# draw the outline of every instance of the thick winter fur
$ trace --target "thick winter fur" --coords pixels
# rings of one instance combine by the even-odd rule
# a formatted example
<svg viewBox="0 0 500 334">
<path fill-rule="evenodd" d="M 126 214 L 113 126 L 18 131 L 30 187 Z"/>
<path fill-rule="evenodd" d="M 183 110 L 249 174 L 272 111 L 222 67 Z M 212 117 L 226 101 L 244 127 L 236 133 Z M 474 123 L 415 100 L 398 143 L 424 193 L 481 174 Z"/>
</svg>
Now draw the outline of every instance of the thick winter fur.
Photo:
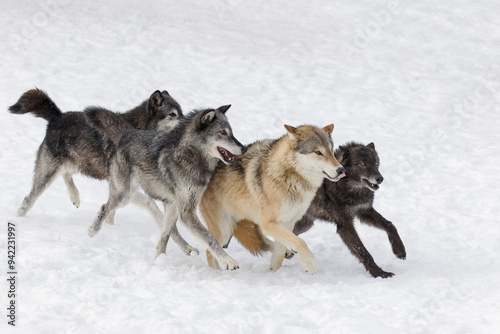
<svg viewBox="0 0 500 334">
<path fill-rule="evenodd" d="M 296 224 L 293 231 L 298 235 L 310 229 L 317 219 L 336 224 L 338 233 L 353 255 L 357 257 L 372 276 L 385 278 L 393 276 L 394 274 L 383 270 L 374 262 L 373 258 L 361 241 L 354 227 L 354 221 L 356 217 L 364 223 L 386 231 L 394 254 L 401 259 L 405 259 L 406 255 L 405 248 L 395 226 L 376 211 L 373 207 L 374 193 L 378 190 L 383 178 L 378 169 L 379 159 L 373 143 L 366 145 L 352 142 L 338 148 L 334 154 L 346 169 L 346 177 L 339 182 L 335 183 L 325 181 L 318 191 L 307 212 Z M 269 246 L 269 241 L 265 239 L 261 232 L 248 226 L 248 222 L 239 222 L 237 230 L 241 228 L 248 233 L 255 233 L 242 239 L 238 238 L 252 253 L 265 251 Z M 237 237 L 242 233 L 234 233 Z"/>
<path fill-rule="evenodd" d="M 80 204 L 79 192 L 73 181 L 72 174 L 79 173 L 100 180 L 107 179 L 109 174 L 109 162 L 116 150 L 116 145 L 123 130 L 135 128 L 142 129 L 167 129 L 175 126 L 182 115 L 181 107 L 166 91 L 155 91 L 150 98 L 142 103 L 137 107 L 125 113 L 115 113 L 100 107 L 91 107 L 82 112 L 62 112 L 44 91 L 34 89 L 26 92 L 21 96 L 17 103 L 9 108 L 10 112 L 17 114 L 31 113 L 48 121 L 46 134 L 37 154 L 32 189 L 26 197 L 18 211 L 18 216 L 25 216 L 39 197 L 59 175 L 63 176 L 71 201 L 77 208 Z"/>
<path fill-rule="evenodd" d="M 210 180 L 219 160 L 227 164 L 233 163 L 234 155 L 243 154 L 243 146 L 235 139 L 225 114 L 229 106 L 224 106 L 215 110 L 209 109 L 194 111 L 181 120 L 177 127 L 168 132 L 128 130 L 123 133 L 111 165 L 110 192 L 108 202 L 103 205 L 93 223 L 89 226 L 88 233 L 92 237 L 99 233 L 103 220 L 120 206 L 126 204 L 138 191 L 140 186 L 149 197 L 164 202 L 165 212 L 162 233 L 156 249 L 155 257 L 165 252 L 169 236 L 175 226 L 178 218 L 198 237 L 207 244 L 224 269 L 238 269 L 238 264 L 226 254 L 214 238 L 201 223 L 196 213 L 201 197 Z"/>
<path fill-rule="evenodd" d="M 219 165 L 209 185 L 202 198 L 200 209 L 208 229 L 221 245 L 227 244 L 233 234 L 233 228 L 238 221 L 247 220 L 258 224 L 263 231 L 274 238 L 277 242 L 272 248 L 271 270 L 276 270 L 281 266 L 287 246 L 298 252 L 301 265 L 307 272 L 314 273 L 316 269 L 316 263 L 312 254 L 304 241 L 291 232 L 296 221 L 304 215 L 317 190 L 325 178 L 335 182 L 344 176 L 344 169 L 334 156 L 331 134 L 333 128 L 332 124 L 321 129 L 313 126 L 303 126 L 296 128 L 286 125 L 288 134 L 276 140 L 259 141 L 249 146 L 247 151 L 243 156 L 236 158 L 233 165 Z M 219 268 L 211 251 L 207 249 L 207 261 L 212 268 Z"/>
</svg>

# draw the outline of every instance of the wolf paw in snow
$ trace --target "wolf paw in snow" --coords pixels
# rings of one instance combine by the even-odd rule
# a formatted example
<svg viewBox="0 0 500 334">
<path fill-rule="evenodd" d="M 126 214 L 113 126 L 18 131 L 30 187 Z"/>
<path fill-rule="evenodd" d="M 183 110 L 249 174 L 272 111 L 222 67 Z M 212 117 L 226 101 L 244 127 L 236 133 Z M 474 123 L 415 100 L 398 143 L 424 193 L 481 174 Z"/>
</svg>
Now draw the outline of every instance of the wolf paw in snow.
<svg viewBox="0 0 500 334">
<path fill-rule="evenodd" d="M 26 210 L 22 207 L 18 209 L 17 214 L 18 217 L 25 217 L 26 215 Z"/>
<path fill-rule="evenodd" d="M 184 250 L 185 254 L 189 256 L 195 256 L 199 255 L 199 250 L 191 246 L 187 246 Z"/>
<path fill-rule="evenodd" d="M 89 226 L 88 231 L 88 235 L 92 238 L 97 235 L 100 230 L 100 228 L 96 226 L 93 224 Z"/>
<path fill-rule="evenodd" d="M 316 262 L 313 256 L 305 256 L 305 257 L 301 259 L 299 254 L 300 263 L 303 269 L 307 272 L 311 274 L 315 274 L 316 272 Z"/>
<path fill-rule="evenodd" d="M 239 266 L 237 262 L 231 259 L 223 261 L 220 262 L 220 268 L 223 270 L 235 270 L 239 268 Z"/>
<path fill-rule="evenodd" d="M 380 277 L 386 279 L 394 276 L 394 273 L 383 271 L 380 267 L 376 266 L 378 267 L 371 268 L 369 271 L 371 275 L 375 278 Z"/>
</svg>

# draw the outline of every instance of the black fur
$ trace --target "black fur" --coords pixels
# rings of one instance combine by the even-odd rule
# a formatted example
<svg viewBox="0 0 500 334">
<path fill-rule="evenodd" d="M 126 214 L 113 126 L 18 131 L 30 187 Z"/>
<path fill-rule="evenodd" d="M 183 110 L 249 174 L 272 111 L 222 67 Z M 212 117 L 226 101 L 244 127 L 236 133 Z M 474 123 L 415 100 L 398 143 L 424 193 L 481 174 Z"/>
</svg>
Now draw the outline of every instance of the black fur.
<svg viewBox="0 0 500 334">
<path fill-rule="evenodd" d="M 108 178 L 110 158 L 116 153 L 116 146 L 123 130 L 136 128 L 156 130 L 158 126 L 169 123 L 171 119 L 177 122 L 178 118 L 182 116 L 182 111 L 178 103 L 165 92 L 155 91 L 150 98 L 142 103 L 137 107 L 125 113 L 115 113 L 100 107 L 90 107 L 81 112 L 70 112 L 62 113 L 46 93 L 38 89 L 32 89 L 24 93 L 17 102 L 9 108 L 10 112 L 17 114 L 31 113 L 48 121 L 45 137 L 38 151 L 32 189 L 17 213 L 23 217 L 41 194 L 58 175 L 62 174 L 70 192 L 70 196 L 75 206 L 79 206 L 79 196 L 71 175 L 78 172 L 90 177 L 102 180 Z"/>
<path fill-rule="evenodd" d="M 383 179 L 378 169 L 379 159 L 373 143 L 365 145 L 353 142 L 341 147 L 335 151 L 335 156 L 346 169 L 346 177 L 336 183 L 325 180 L 304 217 L 295 224 L 294 233 L 298 235 L 310 229 L 313 225 L 315 220 L 318 219 L 336 224 L 338 233 L 353 255 L 355 255 L 373 277 L 380 277 L 385 278 L 393 276 L 394 274 L 383 270 L 374 262 L 373 258 L 361 241 L 354 227 L 354 220 L 357 216 L 361 222 L 386 231 L 394 254 L 401 259 L 407 258 L 405 248 L 395 226 L 376 211 L 373 207 L 374 191 L 370 190 L 370 186 L 366 179 L 371 180 L 376 190 Z"/>
</svg>

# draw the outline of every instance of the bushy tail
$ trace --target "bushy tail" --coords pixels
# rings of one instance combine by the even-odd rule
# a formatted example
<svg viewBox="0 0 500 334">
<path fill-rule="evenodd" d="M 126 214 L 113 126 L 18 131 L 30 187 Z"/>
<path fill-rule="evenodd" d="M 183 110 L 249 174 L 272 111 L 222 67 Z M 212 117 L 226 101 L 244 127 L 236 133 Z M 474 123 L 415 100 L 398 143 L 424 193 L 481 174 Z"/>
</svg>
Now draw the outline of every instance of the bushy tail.
<svg viewBox="0 0 500 334">
<path fill-rule="evenodd" d="M 60 110 L 47 94 L 41 90 L 37 89 L 31 89 L 33 90 L 26 91 L 19 99 L 16 104 L 12 105 L 9 109 L 10 113 L 18 114 L 33 113 L 37 117 L 43 118 L 50 122 L 51 121 L 62 114 Z"/>
<path fill-rule="evenodd" d="M 236 225 L 233 231 L 234 235 L 241 244 L 251 253 L 255 256 L 262 255 L 270 250 L 270 248 L 264 240 L 265 238 L 257 225 L 251 221 L 247 220 L 240 220 Z"/>
</svg>

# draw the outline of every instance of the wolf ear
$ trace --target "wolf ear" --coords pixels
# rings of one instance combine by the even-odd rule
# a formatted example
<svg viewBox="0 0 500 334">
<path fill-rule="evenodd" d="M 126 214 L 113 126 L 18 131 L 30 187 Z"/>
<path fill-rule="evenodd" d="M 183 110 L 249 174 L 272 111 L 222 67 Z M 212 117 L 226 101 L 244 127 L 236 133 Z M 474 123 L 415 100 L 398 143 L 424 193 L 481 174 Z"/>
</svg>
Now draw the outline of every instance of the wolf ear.
<svg viewBox="0 0 500 334">
<path fill-rule="evenodd" d="M 165 100 L 162 94 L 159 90 L 156 90 L 151 96 L 149 100 L 150 102 L 153 106 L 158 107 L 162 105 Z"/>
<path fill-rule="evenodd" d="M 209 109 L 204 111 L 203 111 L 201 116 L 200 119 L 200 128 L 204 128 L 210 123 L 214 120 L 215 116 L 215 110 L 211 109 Z"/>
<path fill-rule="evenodd" d="M 334 124 L 330 124 L 328 125 L 324 127 L 323 126 L 323 130 L 329 134 L 330 136 L 334 128 Z"/>
<path fill-rule="evenodd" d="M 346 146 L 339 146 L 340 153 L 338 159 L 339 157 L 339 162 L 341 162 L 344 164 L 349 159 L 350 155 L 350 149 L 345 147 Z"/>
<path fill-rule="evenodd" d="M 371 149 L 375 150 L 375 146 L 373 142 L 372 142 L 367 145 L 365 146 Z"/>
<path fill-rule="evenodd" d="M 162 94 L 170 96 L 171 95 L 167 92 L 169 91 L 164 90 L 163 89 Z"/>
<path fill-rule="evenodd" d="M 301 135 L 298 129 L 292 126 L 285 124 L 284 126 L 286 129 L 288 133 L 288 135 L 291 141 L 292 145 L 295 145 L 300 137 Z"/>
<path fill-rule="evenodd" d="M 225 114 L 227 110 L 232 106 L 230 105 L 224 105 L 226 106 L 222 106 L 218 108 L 217 107 L 217 111 L 219 111 L 224 114 Z"/>
</svg>

